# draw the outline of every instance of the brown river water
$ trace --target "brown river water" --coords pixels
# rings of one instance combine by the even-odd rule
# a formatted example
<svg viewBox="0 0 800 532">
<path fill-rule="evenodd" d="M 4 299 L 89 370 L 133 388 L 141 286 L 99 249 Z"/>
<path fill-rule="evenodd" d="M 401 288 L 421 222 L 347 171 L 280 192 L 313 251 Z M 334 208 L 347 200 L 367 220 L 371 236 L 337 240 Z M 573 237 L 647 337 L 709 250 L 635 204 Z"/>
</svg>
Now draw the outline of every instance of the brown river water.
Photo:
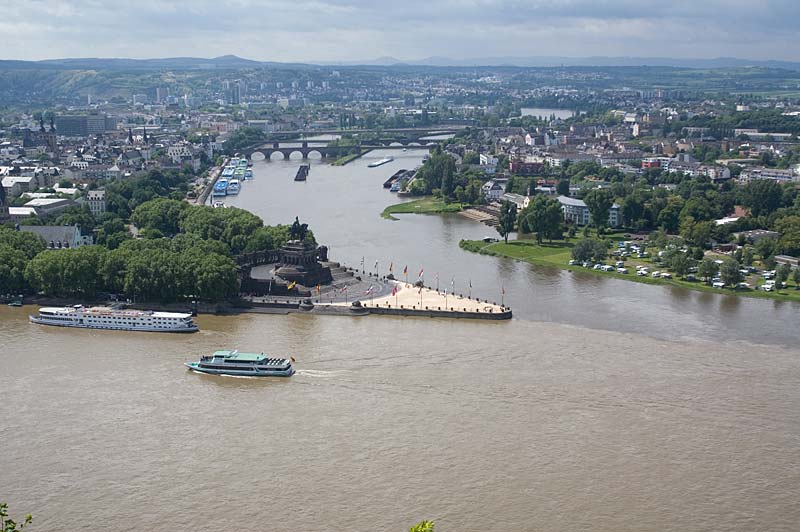
<svg viewBox="0 0 800 532">
<path fill-rule="evenodd" d="M 29 307 L 0 309 L 0 500 L 10 502 L 12 514 L 34 513 L 35 530 L 72 531 L 84 526 L 109 531 L 167 530 L 312 531 L 404 530 L 423 518 L 436 520 L 438 531 L 797 531 L 800 526 L 800 341 L 798 305 L 714 295 L 577 274 L 462 252 L 457 240 L 490 235 L 492 230 L 458 216 L 403 216 L 398 222 L 379 219 L 378 212 L 395 199 L 379 186 L 392 172 L 419 162 L 418 152 L 394 152 L 397 161 L 376 169 L 365 168 L 379 153 L 338 169 L 314 163 L 307 183 L 292 182 L 298 161 L 256 163 L 256 175 L 230 203 L 253 210 L 269 223 L 287 222 L 299 215 L 331 249 L 332 258 L 357 266 L 363 256 L 368 267 L 423 269 L 429 285 L 438 272 L 442 283 L 465 293 L 471 278 L 474 296 L 499 300 L 502 285 L 516 318 L 503 323 L 409 318 L 274 315 L 200 316 L 200 333 L 179 335 L 62 329 L 28 324 Z M 213 377 L 189 373 L 181 364 L 213 350 L 228 347 L 295 356 L 298 374 L 286 380 Z"/>
</svg>

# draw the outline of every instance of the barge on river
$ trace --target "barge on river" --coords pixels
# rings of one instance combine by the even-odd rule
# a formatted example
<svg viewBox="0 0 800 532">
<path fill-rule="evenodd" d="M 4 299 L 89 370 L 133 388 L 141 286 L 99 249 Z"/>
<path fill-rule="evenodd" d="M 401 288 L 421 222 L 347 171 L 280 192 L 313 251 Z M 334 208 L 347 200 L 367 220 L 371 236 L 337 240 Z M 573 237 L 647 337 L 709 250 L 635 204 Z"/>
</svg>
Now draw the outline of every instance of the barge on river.
<svg viewBox="0 0 800 532">
<path fill-rule="evenodd" d="M 289 377 L 295 373 L 290 360 L 282 358 L 271 358 L 263 353 L 242 353 L 237 350 L 223 350 L 214 352 L 211 356 L 204 356 L 197 362 L 184 363 L 188 368 L 194 371 L 208 374 L 236 376 L 277 377 Z"/>
</svg>

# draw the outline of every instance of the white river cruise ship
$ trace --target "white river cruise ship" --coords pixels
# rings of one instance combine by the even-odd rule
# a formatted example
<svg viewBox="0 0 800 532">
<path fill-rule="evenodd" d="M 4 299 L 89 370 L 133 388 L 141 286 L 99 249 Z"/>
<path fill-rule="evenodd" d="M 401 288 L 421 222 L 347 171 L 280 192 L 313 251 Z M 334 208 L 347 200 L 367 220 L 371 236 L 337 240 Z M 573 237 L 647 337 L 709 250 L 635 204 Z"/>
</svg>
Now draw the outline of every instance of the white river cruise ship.
<svg viewBox="0 0 800 532">
<path fill-rule="evenodd" d="M 69 327 L 137 331 L 162 332 L 196 332 L 199 328 L 193 321 L 190 313 L 181 313 L 132 310 L 120 310 L 107 307 L 98 307 L 84 308 L 81 304 L 70 307 L 46 307 L 40 308 L 38 314 L 29 316 L 31 322 L 39 324 Z"/>
</svg>

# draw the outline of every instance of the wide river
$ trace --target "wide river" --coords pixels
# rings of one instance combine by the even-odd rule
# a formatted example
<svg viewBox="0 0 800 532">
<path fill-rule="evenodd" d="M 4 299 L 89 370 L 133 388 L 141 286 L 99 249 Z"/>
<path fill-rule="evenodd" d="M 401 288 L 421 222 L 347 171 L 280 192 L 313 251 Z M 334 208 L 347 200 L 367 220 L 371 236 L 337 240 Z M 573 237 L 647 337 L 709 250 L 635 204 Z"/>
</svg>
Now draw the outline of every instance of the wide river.
<svg viewBox="0 0 800 532">
<path fill-rule="evenodd" d="M 299 161 L 255 163 L 256 178 L 227 203 L 252 210 L 268 223 L 290 223 L 297 214 L 330 249 L 332 258 L 354 266 L 399 271 L 407 264 L 412 280 L 424 268 L 425 281 L 467 293 L 500 301 L 502 286 L 516 319 L 501 323 L 382 317 L 274 316 L 199 317 L 201 332 L 189 336 L 47 328 L 27 323 L 29 309 L 0 308 L 0 499 L 10 503 L 12 514 L 34 513 L 35 530 L 72 531 L 85 526 L 108 531 L 168 530 L 309 531 L 405 530 L 419 519 L 435 519 L 439 531 L 796 531 L 800 517 L 800 306 L 637 284 L 466 253 L 458 249 L 458 239 L 491 235 L 493 230 L 459 216 L 402 216 L 397 222 L 379 218 L 379 211 L 396 199 L 380 185 L 392 172 L 419 164 L 420 152 L 395 150 L 370 154 L 342 168 L 313 162 L 307 183 L 292 181 Z M 259 380 L 200 376 L 186 371 L 181 363 L 224 346 L 295 356 L 298 374 L 287 380 Z M 366 164 L 391 153 L 396 161 L 371 170 Z"/>
</svg>

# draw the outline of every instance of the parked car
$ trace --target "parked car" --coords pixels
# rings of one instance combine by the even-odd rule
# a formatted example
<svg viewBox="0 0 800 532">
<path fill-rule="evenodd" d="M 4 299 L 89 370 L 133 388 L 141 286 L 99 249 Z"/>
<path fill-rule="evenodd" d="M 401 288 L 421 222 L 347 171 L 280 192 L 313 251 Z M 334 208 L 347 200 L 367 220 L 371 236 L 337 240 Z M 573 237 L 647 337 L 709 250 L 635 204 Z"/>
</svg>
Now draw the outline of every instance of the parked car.
<svg viewBox="0 0 800 532">
<path fill-rule="evenodd" d="M 615 264 L 615 265 L 617 268 L 621 268 L 624 267 L 624 261 L 617 261 Z"/>
<path fill-rule="evenodd" d="M 744 282 L 741 282 L 737 284 L 737 288 L 740 289 L 750 289 L 750 285 L 748 283 Z"/>
<path fill-rule="evenodd" d="M 603 265 L 601 268 L 602 271 L 607 272 L 612 272 L 614 271 L 614 267 L 610 265 Z"/>
<path fill-rule="evenodd" d="M 725 283 L 721 281 L 714 281 L 712 285 L 715 288 L 725 288 Z"/>
<path fill-rule="evenodd" d="M 651 277 L 654 278 L 659 278 L 661 276 L 661 272 L 660 271 L 656 271 L 652 273 Z"/>
<path fill-rule="evenodd" d="M 573 259 L 568 262 L 569 265 L 576 265 L 577 263 L 577 261 Z"/>
<path fill-rule="evenodd" d="M 697 279 L 695 275 L 693 274 L 689 274 L 684 278 L 688 281 L 693 282 L 697 281 Z"/>
<path fill-rule="evenodd" d="M 593 265 L 590 262 L 586 261 L 584 261 L 581 265 L 582 267 L 587 268 Z"/>
<path fill-rule="evenodd" d="M 621 274 L 628 274 L 628 269 L 623 267 L 619 267 L 618 269 L 617 267 L 617 272 Z"/>
<path fill-rule="evenodd" d="M 766 292 L 770 292 L 774 290 L 774 285 L 770 284 L 766 284 L 762 285 L 761 289 Z"/>
<path fill-rule="evenodd" d="M 662 272 L 661 274 L 661 278 L 664 279 L 671 279 L 672 277 L 672 275 L 668 272 Z"/>
</svg>

